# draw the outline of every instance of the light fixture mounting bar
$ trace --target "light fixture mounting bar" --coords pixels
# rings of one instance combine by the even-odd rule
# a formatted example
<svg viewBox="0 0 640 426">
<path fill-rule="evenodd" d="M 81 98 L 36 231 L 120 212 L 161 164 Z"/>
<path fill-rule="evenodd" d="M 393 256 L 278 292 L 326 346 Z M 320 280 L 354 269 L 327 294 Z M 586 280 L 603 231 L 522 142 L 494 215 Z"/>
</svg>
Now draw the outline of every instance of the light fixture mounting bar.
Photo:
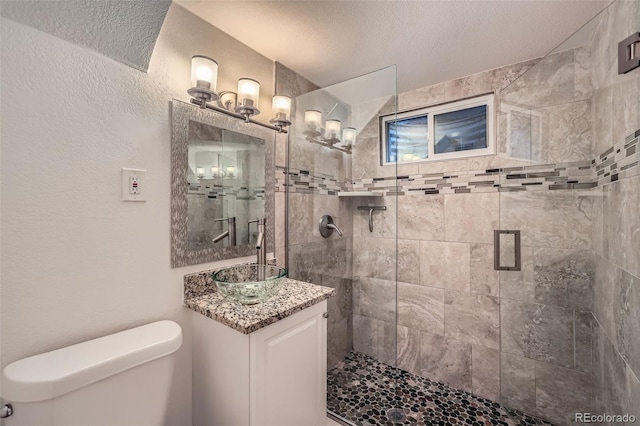
<svg viewBox="0 0 640 426">
<path fill-rule="evenodd" d="M 331 149 L 343 152 L 343 153 L 352 154 L 351 149 L 349 148 L 344 148 L 322 141 L 315 140 L 307 137 L 307 141 L 311 143 L 317 144 Z"/>
<path fill-rule="evenodd" d="M 241 120 L 250 123 L 256 124 L 269 129 L 274 130 L 280 133 L 288 133 L 286 129 L 268 124 L 258 121 L 254 120 L 250 118 L 247 119 L 244 115 L 237 113 L 206 103 L 204 108 L 218 112 Z M 202 108 L 202 102 L 196 99 L 191 98 L 190 101 L 192 104 L 197 105 Z"/>
</svg>

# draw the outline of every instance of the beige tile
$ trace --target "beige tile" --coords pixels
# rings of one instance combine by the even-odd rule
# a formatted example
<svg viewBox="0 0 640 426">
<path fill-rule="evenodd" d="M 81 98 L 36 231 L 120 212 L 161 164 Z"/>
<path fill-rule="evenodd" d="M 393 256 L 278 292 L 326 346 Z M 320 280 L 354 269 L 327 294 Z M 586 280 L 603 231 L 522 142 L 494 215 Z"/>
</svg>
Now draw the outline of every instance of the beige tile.
<svg viewBox="0 0 640 426">
<path fill-rule="evenodd" d="M 555 53 L 547 56 L 538 62 L 500 94 L 505 101 L 532 108 L 547 107 L 553 105 L 565 104 L 573 101 L 574 97 L 574 53 L 571 49 L 563 52 Z"/>
<path fill-rule="evenodd" d="M 374 238 L 363 237 L 354 239 L 353 264 L 353 272 L 354 276 L 367 277 L 395 281 L 396 279 L 396 240 L 389 238 Z"/>
<path fill-rule="evenodd" d="M 499 298 L 451 291 L 445 291 L 445 334 L 449 337 L 494 349 L 500 349 L 500 303 Z"/>
<path fill-rule="evenodd" d="M 535 413 L 536 409 L 535 368 L 535 361 L 522 357 L 502 352 L 500 357 L 501 365 L 500 373 L 501 383 L 501 403 L 508 407 L 517 409 L 527 413 Z"/>
<path fill-rule="evenodd" d="M 526 304 L 521 302 L 505 299 L 501 299 L 501 351 L 570 368 L 574 367 L 574 317 L 573 310 L 552 306 L 536 304 Z"/>
<path fill-rule="evenodd" d="M 589 192 L 593 200 L 592 238 L 594 252 L 600 256 L 604 256 L 604 204 L 603 206 L 604 193 L 602 187 L 594 188 Z"/>
<path fill-rule="evenodd" d="M 494 246 L 487 244 L 471 244 L 470 261 L 470 289 L 472 293 L 493 296 L 499 296 L 500 290 L 499 272 L 494 269 Z"/>
<path fill-rule="evenodd" d="M 591 392 L 591 378 L 590 374 L 537 361 L 536 366 L 536 411 L 537 415 L 559 424 L 573 424 L 575 413 L 583 413 L 590 412 Z"/>
<path fill-rule="evenodd" d="M 521 247 L 521 271 L 499 271 L 500 287 L 500 297 L 532 303 L 535 301 L 535 290 L 533 264 L 533 255 L 534 249 L 531 247 Z"/>
<path fill-rule="evenodd" d="M 445 195 L 445 239 L 448 241 L 469 242 L 486 243 L 491 244 L 493 241 L 493 233 L 494 229 L 498 229 L 499 219 L 499 193 L 472 193 L 470 194 L 457 194 Z"/>
<path fill-rule="evenodd" d="M 469 283 L 470 253 L 469 244 L 463 243 L 432 241 L 420 241 L 420 284 L 426 286 L 442 288 L 465 292 L 469 292 Z"/>
<path fill-rule="evenodd" d="M 398 285 L 398 324 L 404 326 L 411 328 L 431 332 L 429 333 L 444 335 L 445 330 L 444 311 L 444 290 L 405 283 L 400 282 Z"/>
<path fill-rule="evenodd" d="M 640 203 L 640 175 L 613 183 L 604 187 L 604 247 L 605 257 L 627 270 L 636 276 L 640 276 L 640 256 L 636 255 L 640 252 L 640 219 L 638 213 L 638 207 Z"/>
<path fill-rule="evenodd" d="M 420 254 L 420 242 L 416 240 L 400 240 L 397 241 L 397 251 L 398 255 L 397 260 L 397 280 L 402 282 L 419 284 L 420 276 L 419 264 Z"/>
<path fill-rule="evenodd" d="M 359 315 L 353 315 L 353 346 L 355 350 L 371 357 L 377 358 L 378 350 L 378 321 L 371 318 Z"/>
<path fill-rule="evenodd" d="M 396 317 L 396 286 L 394 281 L 381 280 L 373 278 L 360 277 L 355 280 L 354 284 L 357 288 L 358 308 L 358 314 L 373 318 L 390 322 L 394 322 Z"/>
<path fill-rule="evenodd" d="M 590 46 L 582 46 L 574 50 L 574 100 L 581 100 L 591 98 L 593 90 L 592 79 L 592 65 L 591 50 Z"/>
<path fill-rule="evenodd" d="M 434 85 L 420 88 L 398 94 L 398 110 L 401 111 L 427 106 L 444 102 L 444 83 Z"/>
<path fill-rule="evenodd" d="M 558 105 L 538 110 L 541 115 L 541 136 L 538 143 L 533 145 L 533 159 L 545 164 L 590 160 L 591 158 L 592 119 L 591 100 L 587 100 Z"/>
<path fill-rule="evenodd" d="M 422 194 L 412 195 L 407 194 L 398 198 L 398 236 L 402 239 L 439 240 L 444 240 L 444 195 L 426 195 Z M 383 215 L 387 212 L 375 212 Z"/>
<path fill-rule="evenodd" d="M 420 376 L 444 383 L 457 389 L 472 392 L 471 362 L 471 344 L 442 336 L 424 332 L 421 332 L 421 343 Z"/>
<path fill-rule="evenodd" d="M 314 223 L 312 219 L 313 208 L 311 194 L 291 193 L 288 200 L 289 206 L 289 212 L 288 221 L 289 227 L 288 244 L 292 245 L 305 243 L 311 241 L 312 228 Z"/>
<path fill-rule="evenodd" d="M 472 345 L 472 394 L 498 402 L 500 399 L 500 352 L 496 349 L 492 349 L 477 345 Z"/>
<path fill-rule="evenodd" d="M 500 228 L 505 229 L 521 230 L 522 246 L 561 248 L 575 250 L 591 250 L 591 230 L 593 214 L 593 199 L 587 194 L 575 193 L 571 191 L 526 191 L 522 192 L 508 192 L 500 193 Z"/>
<path fill-rule="evenodd" d="M 285 194 L 278 191 L 275 195 L 275 247 L 282 247 L 286 245 L 285 236 L 285 213 L 286 209 L 285 198 Z"/>
<path fill-rule="evenodd" d="M 420 354 L 421 342 L 421 334 L 420 330 L 414 329 L 399 325 L 397 328 L 397 339 L 398 345 L 397 349 L 398 359 L 398 368 L 402 369 L 416 375 L 420 375 L 420 366 L 421 358 Z"/>
<path fill-rule="evenodd" d="M 545 248 L 534 250 L 534 265 L 535 299 L 536 303 L 573 308 L 582 311 L 591 311 L 593 307 L 593 291 L 594 263 L 592 251 L 584 251 L 562 250 Z"/>
</svg>

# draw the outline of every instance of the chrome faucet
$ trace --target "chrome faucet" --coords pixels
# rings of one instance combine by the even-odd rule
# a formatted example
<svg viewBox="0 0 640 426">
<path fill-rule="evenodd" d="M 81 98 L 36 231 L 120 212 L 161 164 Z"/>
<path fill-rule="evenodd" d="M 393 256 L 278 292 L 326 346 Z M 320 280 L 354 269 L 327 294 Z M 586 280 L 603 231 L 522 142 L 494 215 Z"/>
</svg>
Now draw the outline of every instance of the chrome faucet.
<svg viewBox="0 0 640 426">
<path fill-rule="evenodd" d="M 343 234 L 341 230 L 337 227 L 338 226 L 332 223 L 330 223 L 326 225 L 327 228 L 335 230 L 340 235 L 338 236 L 343 236 Z"/>
<path fill-rule="evenodd" d="M 266 241 L 266 218 L 258 218 L 248 222 L 250 227 L 250 223 L 257 223 L 257 228 L 258 234 L 256 242 L 256 249 L 257 259 L 256 263 L 260 265 L 266 265 L 266 256 L 267 252 Z"/>
<path fill-rule="evenodd" d="M 227 221 L 228 223 L 228 229 L 213 239 L 213 243 L 217 243 L 227 237 L 229 238 L 229 246 L 236 246 L 236 217 L 229 217 L 227 218 L 215 219 L 214 222 L 218 222 Z"/>
</svg>

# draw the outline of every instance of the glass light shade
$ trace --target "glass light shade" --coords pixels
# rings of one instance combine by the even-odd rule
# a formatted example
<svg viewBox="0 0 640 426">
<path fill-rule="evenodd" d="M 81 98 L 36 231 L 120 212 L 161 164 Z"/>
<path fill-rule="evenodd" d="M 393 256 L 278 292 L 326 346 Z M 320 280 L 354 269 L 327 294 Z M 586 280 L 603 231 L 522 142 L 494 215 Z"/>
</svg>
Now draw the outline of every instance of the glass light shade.
<svg viewBox="0 0 640 426">
<path fill-rule="evenodd" d="M 287 96 L 281 95 L 277 95 L 273 97 L 272 106 L 274 117 L 281 119 L 287 119 L 290 117 L 291 107 L 291 98 Z"/>
<path fill-rule="evenodd" d="M 192 87 L 201 87 L 215 92 L 217 84 L 218 66 L 217 62 L 210 58 L 203 56 L 197 55 L 192 57 L 191 70 L 191 81 Z"/>
<path fill-rule="evenodd" d="M 219 167 L 214 166 L 214 167 L 211 168 L 211 170 L 212 176 L 217 177 L 219 173 Z"/>
<path fill-rule="evenodd" d="M 235 174 L 235 167 L 233 166 L 228 166 L 226 169 L 226 171 L 227 175 L 232 176 Z"/>
<path fill-rule="evenodd" d="M 327 138 L 331 139 L 332 138 L 337 138 L 340 133 L 341 123 L 339 120 L 327 120 L 325 123 L 325 132 L 327 136 Z"/>
<path fill-rule="evenodd" d="M 241 78 L 238 82 L 238 104 L 245 106 L 251 106 L 257 108 L 258 104 L 260 85 L 258 81 L 248 78 Z"/>
<path fill-rule="evenodd" d="M 322 114 L 320 111 L 312 110 L 308 110 L 306 111 L 305 112 L 305 123 L 310 126 L 316 127 L 317 128 L 321 127 L 322 123 Z"/>
<path fill-rule="evenodd" d="M 205 169 L 202 167 L 198 167 L 197 166 L 196 171 L 197 176 L 201 177 L 204 176 L 205 172 Z"/>
<path fill-rule="evenodd" d="M 357 132 L 355 128 L 349 127 L 345 127 L 342 132 L 342 143 L 346 145 L 354 145 L 356 140 L 356 136 Z"/>
</svg>

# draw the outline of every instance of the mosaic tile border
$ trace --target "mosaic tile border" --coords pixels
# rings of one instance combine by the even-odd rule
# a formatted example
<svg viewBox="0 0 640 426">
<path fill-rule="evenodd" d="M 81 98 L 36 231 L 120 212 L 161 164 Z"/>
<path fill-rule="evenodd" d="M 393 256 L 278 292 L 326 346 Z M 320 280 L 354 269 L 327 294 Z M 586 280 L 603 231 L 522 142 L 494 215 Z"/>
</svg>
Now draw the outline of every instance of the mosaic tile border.
<svg viewBox="0 0 640 426">
<path fill-rule="evenodd" d="M 207 184 L 197 185 L 192 184 L 189 188 L 188 195 L 201 195 L 214 199 L 226 197 L 234 197 L 240 200 L 247 200 L 264 199 L 266 196 L 266 191 L 265 187 L 256 187 L 250 188 L 243 186 L 238 186 L 208 185 Z"/>
<path fill-rule="evenodd" d="M 436 194 L 560 190 L 588 189 L 614 182 L 620 179 L 640 175 L 640 128 L 620 142 L 592 160 L 550 164 L 437 173 L 362 179 L 356 181 L 342 180 L 323 174 L 313 174 L 309 171 L 289 169 L 290 180 L 288 186 L 286 180 L 287 172 L 285 167 L 278 167 L 276 171 L 276 191 L 286 191 L 300 193 L 317 193 L 327 195 L 336 195 L 341 191 L 360 191 L 364 190 L 382 193 L 389 196 L 410 194 L 422 192 L 427 195 Z"/>
<path fill-rule="evenodd" d="M 287 171 L 286 167 L 276 166 L 276 192 L 284 192 L 289 188 L 289 192 L 308 193 L 319 193 L 325 195 L 337 195 L 338 192 L 347 191 L 352 187 L 352 182 L 347 179 L 340 179 L 333 176 L 321 173 L 315 173 L 313 174 L 309 171 L 297 169 L 290 169 Z M 287 184 L 287 173 L 289 176 L 289 184 Z"/>
<path fill-rule="evenodd" d="M 508 408 L 497 403 L 448 386 L 407 372 L 379 362 L 359 352 L 351 351 L 337 366 L 327 373 L 327 410 L 355 424 L 362 425 L 393 425 L 387 416 L 388 409 L 399 408 L 407 418 L 401 424 L 426 425 L 454 425 L 458 424 L 481 425 L 511 425 L 515 426 L 538 425 L 554 426 L 553 424 Z"/>
<path fill-rule="evenodd" d="M 640 170 L 640 128 L 637 131 L 626 137 L 624 141 L 620 142 L 607 150 L 592 161 L 592 166 L 594 166 L 598 187 L 621 179 L 638 175 Z"/>
</svg>

